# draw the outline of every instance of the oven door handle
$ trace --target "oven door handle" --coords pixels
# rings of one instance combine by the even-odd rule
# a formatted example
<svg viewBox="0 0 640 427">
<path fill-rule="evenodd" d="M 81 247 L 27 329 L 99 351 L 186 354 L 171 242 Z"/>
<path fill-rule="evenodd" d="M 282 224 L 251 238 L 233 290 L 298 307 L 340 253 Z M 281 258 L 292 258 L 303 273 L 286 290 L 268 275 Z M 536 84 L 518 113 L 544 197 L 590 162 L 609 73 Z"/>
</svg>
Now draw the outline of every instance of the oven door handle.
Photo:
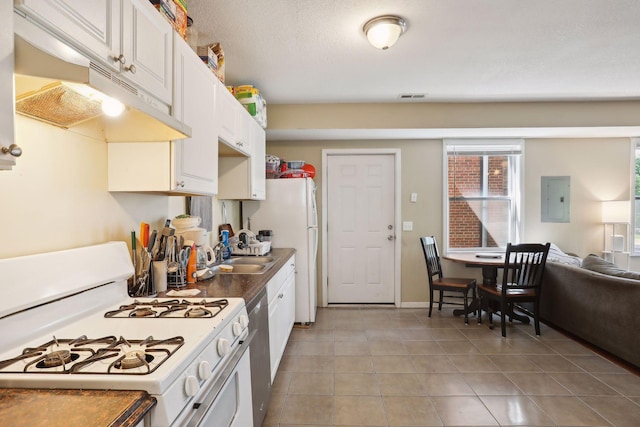
<svg viewBox="0 0 640 427">
<path fill-rule="evenodd" d="M 198 405 L 195 413 L 190 418 L 186 427 L 195 427 L 199 426 L 201 421 L 205 416 L 210 407 L 217 397 L 236 367 L 239 361 L 244 355 L 255 335 L 257 331 L 253 330 L 246 339 L 240 341 L 239 345 L 226 363 L 223 369 L 219 374 L 218 378 L 208 387 L 202 395 L 204 398 L 202 402 L 195 402 L 193 406 Z"/>
</svg>

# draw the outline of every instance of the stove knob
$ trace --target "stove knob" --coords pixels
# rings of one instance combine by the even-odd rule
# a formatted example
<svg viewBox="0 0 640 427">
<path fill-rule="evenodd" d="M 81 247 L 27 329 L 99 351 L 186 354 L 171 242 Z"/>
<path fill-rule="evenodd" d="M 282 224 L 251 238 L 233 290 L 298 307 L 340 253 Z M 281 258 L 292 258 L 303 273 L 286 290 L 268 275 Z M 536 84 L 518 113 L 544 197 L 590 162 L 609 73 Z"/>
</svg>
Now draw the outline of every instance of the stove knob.
<svg viewBox="0 0 640 427">
<path fill-rule="evenodd" d="M 224 338 L 220 338 L 217 343 L 217 351 L 219 355 L 219 356 L 223 357 L 229 353 L 230 351 L 230 344 L 228 340 Z"/>
<path fill-rule="evenodd" d="M 239 322 L 243 329 L 247 327 L 249 323 L 249 320 L 247 316 L 245 315 L 240 315 L 239 318 Z"/>
<path fill-rule="evenodd" d="M 201 380 L 205 380 L 209 378 L 211 375 L 211 369 L 210 364 L 209 362 L 205 360 L 206 361 L 201 361 L 198 366 L 198 376 L 199 376 Z"/>
<path fill-rule="evenodd" d="M 243 330 L 243 329 L 242 325 L 238 322 L 234 322 L 232 326 L 232 329 L 234 336 L 240 336 Z"/>
<path fill-rule="evenodd" d="M 196 395 L 200 388 L 198 382 L 197 378 L 194 376 L 189 376 L 186 378 L 185 385 L 185 393 L 186 393 L 188 397 L 192 397 Z"/>
</svg>

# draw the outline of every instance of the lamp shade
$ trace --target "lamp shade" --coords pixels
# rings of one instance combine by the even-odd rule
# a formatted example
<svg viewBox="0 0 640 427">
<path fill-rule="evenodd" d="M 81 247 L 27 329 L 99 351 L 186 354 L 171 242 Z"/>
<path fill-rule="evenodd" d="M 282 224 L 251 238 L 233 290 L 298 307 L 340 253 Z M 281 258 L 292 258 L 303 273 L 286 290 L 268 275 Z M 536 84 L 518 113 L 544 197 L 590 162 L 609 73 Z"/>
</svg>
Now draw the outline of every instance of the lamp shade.
<svg viewBox="0 0 640 427">
<path fill-rule="evenodd" d="M 406 21 L 402 18 L 395 16 L 388 15 L 377 17 L 369 21 L 364 25 L 363 30 L 369 42 L 375 47 L 379 49 L 385 50 L 395 44 L 401 34 L 405 32 L 407 27 Z"/>
<path fill-rule="evenodd" d="M 602 223 L 629 223 L 630 219 L 630 201 L 602 201 Z"/>
</svg>

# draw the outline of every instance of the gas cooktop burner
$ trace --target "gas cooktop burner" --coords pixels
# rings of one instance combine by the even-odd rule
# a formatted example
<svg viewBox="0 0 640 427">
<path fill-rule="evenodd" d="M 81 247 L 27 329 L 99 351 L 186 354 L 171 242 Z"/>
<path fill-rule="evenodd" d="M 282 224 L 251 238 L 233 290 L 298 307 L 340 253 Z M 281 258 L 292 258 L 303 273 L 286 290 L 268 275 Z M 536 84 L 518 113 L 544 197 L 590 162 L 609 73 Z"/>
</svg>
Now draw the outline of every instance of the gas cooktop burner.
<svg viewBox="0 0 640 427">
<path fill-rule="evenodd" d="M 74 359 L 70 351 L 68 350 L 60 350 L 54 351 L 45 355 L 43 360 L 38 363 L 37 367 L 41 368 L 46 367 L 54 367 L 63 365 L 70 362 Z M 79 356 L 74 353 L 75 358 L 76 360 Z"/>
<path fill-rule="evenodd" d="M 143 301 L 135 300 L 130 304 L 122 305 L 116 310 L 106 312 L 103 317 L 110 318 L 119 318 L 123 317 L 140 318 L 159 318 L 163 317 L 180 318 L 210 318 L 214 317 L 227 307 L 229 303 L 227 299 L 193 301 L 173 299 L 171 300 L 161 300 L 155 299 L 151 301 Z"/>
<path fill-rule="evenodd" d="M 0 362 L 0 374 L 10 372 L 74 374 L 107 374 L 111 373 L 144 375 L 153 372 L 179 348 L 184 344 L 184 339 L 180 337 L 174 337 L 163 340 L 155 340 L 152 336 L 142 340 L 128 340 L 122 337 L 118 339 L 114 336 L 95 339 L 87 339 L 85 335 L 75 339 L 58 339 L 54 337 L 51 341 L 35 348 L 25 348 L 20 355 Z"/>
</svg>

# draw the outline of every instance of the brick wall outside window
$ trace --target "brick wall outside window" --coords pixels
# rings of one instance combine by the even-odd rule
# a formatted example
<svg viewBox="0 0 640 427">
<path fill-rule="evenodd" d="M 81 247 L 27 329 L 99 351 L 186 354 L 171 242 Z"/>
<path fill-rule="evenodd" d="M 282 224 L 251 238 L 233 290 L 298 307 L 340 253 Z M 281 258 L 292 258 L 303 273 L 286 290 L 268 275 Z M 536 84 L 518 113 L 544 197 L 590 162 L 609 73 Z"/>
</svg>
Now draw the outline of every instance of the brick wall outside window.
<svg viewBox="0 0 640 427">
<path fill-rule="evenodd" d="M 448 156 L 448 167 L 449 227 L 449 248 L 470 248 L 483 247 L 482 234 L 482 221 L 478 216 L 483 208 L 486 214 L 487 238 L 486 247 L 496 247 L 500 246 L 498 242 L 503 242 L 507 239 L 509 227 L 508 223 L 509 219 L 508 202 L 503 200 L 463 200 L 470 197 L 508 196 L 509 185 L 508 180 L 508 158 L 504 156 L 489 156 L 488 165 L 488 171 L 483 169 L 483 156 L 462 156 Z M 487 183 L 487 194 L 483 194 L 483 177 Z"/>
</svg>

